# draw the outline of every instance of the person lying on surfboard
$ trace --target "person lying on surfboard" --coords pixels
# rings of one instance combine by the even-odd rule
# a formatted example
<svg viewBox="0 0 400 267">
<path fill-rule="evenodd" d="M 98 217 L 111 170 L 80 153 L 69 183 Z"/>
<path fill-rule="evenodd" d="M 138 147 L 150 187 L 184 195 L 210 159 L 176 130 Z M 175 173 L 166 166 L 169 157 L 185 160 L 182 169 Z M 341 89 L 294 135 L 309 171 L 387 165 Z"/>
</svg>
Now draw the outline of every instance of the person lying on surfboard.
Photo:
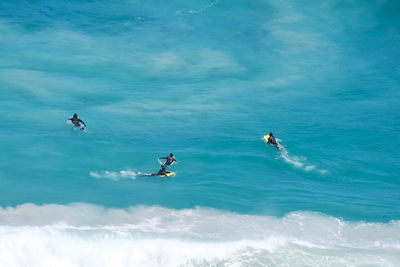
<svg viewBox="0 0 400 267">
<path fill-rule="evenodd" d="M 269 134 L 268 143 L 269 145 L 273 145 L 275 147 L 279 150 L 281 150 L 278 143 L 277 142 L 271 131 Z"/>
<path fill-rule="evenodd" d="M 71 120 L 71 121 L 74 125 L 76 127 L 81 129 L 82 130 L 85 128 L 79 124 L 82 123 L 86 128 L 86 125 L 82 120 L 78 118 L 77 114 L 75 113 L 72 118 L 71 118 L 67 120 Z"/>
<path fill-rule="evenodd" d="M 158 158 L 158 160 L 161 165 L 161 166 L 165 166 L 166 167 L 171 165 L 175 162 L 177 162 L 177 161 L 174 157 L 173 153 L 169 153 L 171 154 L 167 157 L 162 157 Z M 165 163 L 163 165 L 160 160 L 162 159 L 166 159 Z"/>
</svg>

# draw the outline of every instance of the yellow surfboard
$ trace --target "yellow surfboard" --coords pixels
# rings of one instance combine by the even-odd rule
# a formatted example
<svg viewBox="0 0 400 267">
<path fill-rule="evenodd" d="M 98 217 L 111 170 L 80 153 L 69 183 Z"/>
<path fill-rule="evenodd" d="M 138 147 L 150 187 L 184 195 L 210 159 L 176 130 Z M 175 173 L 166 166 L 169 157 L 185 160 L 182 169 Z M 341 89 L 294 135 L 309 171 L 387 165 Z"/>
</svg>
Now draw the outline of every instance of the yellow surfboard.
<svg viewBox="0 0 400 267">
<path fill-rule="evenodd" d="M 267 143 L 270 136 L 271 135 L 269 135 L 265 135 L 264 138 L 264 139 Z"/>
<path fill-rule="evenodd" d="M 168 172 L 164 175 L 159 175 L 156 177 L 171 177 L 175 175 L 175 173 L 173 172 Z"/>
</svg>

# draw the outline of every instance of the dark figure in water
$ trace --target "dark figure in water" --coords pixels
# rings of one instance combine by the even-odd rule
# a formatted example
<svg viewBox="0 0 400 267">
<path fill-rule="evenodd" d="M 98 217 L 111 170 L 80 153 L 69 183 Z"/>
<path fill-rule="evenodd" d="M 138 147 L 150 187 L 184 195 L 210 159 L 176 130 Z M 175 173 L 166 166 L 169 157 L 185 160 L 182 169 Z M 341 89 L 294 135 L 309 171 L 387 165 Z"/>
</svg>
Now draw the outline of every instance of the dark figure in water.
<svg viewBox="0 0 400 267">
<path fill-rule="evenodd" d="M 275 147 L 279 150 L 281 150 L 272 132 L 269 133 L 268 143 L 269 145 L 273 145 Z"/>
<path fill-rule="evenodd" d="M 74 125 L 76 127 L 81 129 L 82 130 L 85 128 L 81 126 L 80 123 L 82 123 L 86 128 L 86 125 L 82 120 L 78 118 L 77 114 L 75 113 L 72 118 L 71 118 L 67 120 L 71 120 L 71 121 Z"/>
<path fill-rule="evenodd" d="M 162 157 L 158 158 L 159 161 L 161 165 L 166 167 L 171 165 L 175 162 L 176 162 L 178 161 L 174 158 L 173 153 L 170 153 L 169 157 Z M 162 159 L 166 159 L 166 161 L 163 165 L 160 160 Z"/>
</svg>

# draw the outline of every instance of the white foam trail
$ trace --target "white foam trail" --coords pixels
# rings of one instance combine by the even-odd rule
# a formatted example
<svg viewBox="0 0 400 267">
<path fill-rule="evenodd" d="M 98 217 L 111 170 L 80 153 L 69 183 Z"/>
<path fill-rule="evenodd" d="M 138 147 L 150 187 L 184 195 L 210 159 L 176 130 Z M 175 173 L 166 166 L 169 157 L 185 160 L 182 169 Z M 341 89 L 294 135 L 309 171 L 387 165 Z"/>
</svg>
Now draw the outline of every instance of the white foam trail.
<svg viewBox="0 0 400 267">
<path fill-rule="evenodd" d="M 304 166 L 304 164 L 301 159 L 297 157 L 293 157 L 289 156 L 289 154 L 287 150 L 282 146 L 281 147 L 282 150 L 280 156 L 288 163 L 293 165 L 294 166 L 298 168 L 303 168 Z"/>
<path fill-rule="evenodd" d="M 315 166 L 313 165 L 308 165 L 307 167 L 306 165 L 304 169 L 307 171 L 311 171 L 315 169 Z"/>
<path fill-rule="evenodd" d="M 288 151 L 282 146 L 281 145 L 282 150 L 280 154 L 280 157 L 284 159 L 284 161 L 296 167 L 296 168 L 300 168 L 308 172 L 313 171 L 317 171 L 321 174 L 325 174 L 329 171 L 319 169 L 314 165 L 308 165 L 304 162 L 308 159 L 304 157 L 290 156 Z"/>
<path fill-rule="evenodd" d="M 88 204 L 77 203 L 68 205 L 49 204 L 41 206 L 26 204 L 13 208 L 0 208 L 0 266 L 174 266 L 331 266 L 340 263 L 340 266 L 400 266 L 400 221 L 381 223 L 348 222 L 321 214 L 302 212 L 291 213 L 282 218 L 263 216 L 244 215 L 203 208 L 176 210 L 159 207 L 131 207 L 127 209 L 110 209 Z"/>
<path fill-rule="evenodd" d="M 321 174 L 325 174 L 329 171 L 325 170 L 321 170 L 319 169 L 314 165 L 308 165 L 304 162 L 308 159 L 306 157 L 290 156 L 288 151 L 286 149 L 281 143 L 282 139 L 276 139 L 278 142 L 280 150 L 280 154 L 279 156 L 286 162 L 292 165 L 297 168 L 300 168 L 308 172 L 313 170 L 317 171 Z M 265 142 L 264 138 L 261 139 Z"/>
<path fill-rule="evenodd" d="M 122 170 L 118 172 L 108 171 L 104 171 L 100 172 L 94 171 L 89 172 L 89 175 L 94 178 L 99 179 L 110 179 L 116 181 L 122 179 L 136 179 L 136 176 L 141 173 L 135 173 L 134 171 L 130 170 Z"/>
</svg>

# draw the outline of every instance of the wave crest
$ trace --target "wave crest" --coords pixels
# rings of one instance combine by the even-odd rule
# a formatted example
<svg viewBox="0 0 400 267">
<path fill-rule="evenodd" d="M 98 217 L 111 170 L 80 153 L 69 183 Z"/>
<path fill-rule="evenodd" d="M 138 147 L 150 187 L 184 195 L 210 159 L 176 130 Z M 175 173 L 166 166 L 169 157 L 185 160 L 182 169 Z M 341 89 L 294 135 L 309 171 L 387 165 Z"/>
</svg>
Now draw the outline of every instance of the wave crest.
<svg viewBox="0 0 400 267">
<path fill-rule="evenodd" d="M 29 204 L 20 205 L 15 208 L 0 208 L 0 255 L 8 255 L 0 258 L 0 266 L 21 266 L 30 261 L 30 266 L 124 266 L 198 266 L 221 265 L 238 266 L 261 265 L 306 265 L 311 266 L 328 265 L 340 262 L 344 265 L 356 265 L 369 264 L 383 266 L 396 266 L 400 264 L 400 221 L 385 223 L 346 222 L 340 219 L 321 214 L 304 212 L 294 212 L 282 217 L 245 215 L 204 208 L 177 210 L 154 206 L 150 207 L 138 206 L 125 209 L 113 209 L 82 203 L 76 203 L 68 205 L 51 204 L 40 206 Z"/>
</svg>

